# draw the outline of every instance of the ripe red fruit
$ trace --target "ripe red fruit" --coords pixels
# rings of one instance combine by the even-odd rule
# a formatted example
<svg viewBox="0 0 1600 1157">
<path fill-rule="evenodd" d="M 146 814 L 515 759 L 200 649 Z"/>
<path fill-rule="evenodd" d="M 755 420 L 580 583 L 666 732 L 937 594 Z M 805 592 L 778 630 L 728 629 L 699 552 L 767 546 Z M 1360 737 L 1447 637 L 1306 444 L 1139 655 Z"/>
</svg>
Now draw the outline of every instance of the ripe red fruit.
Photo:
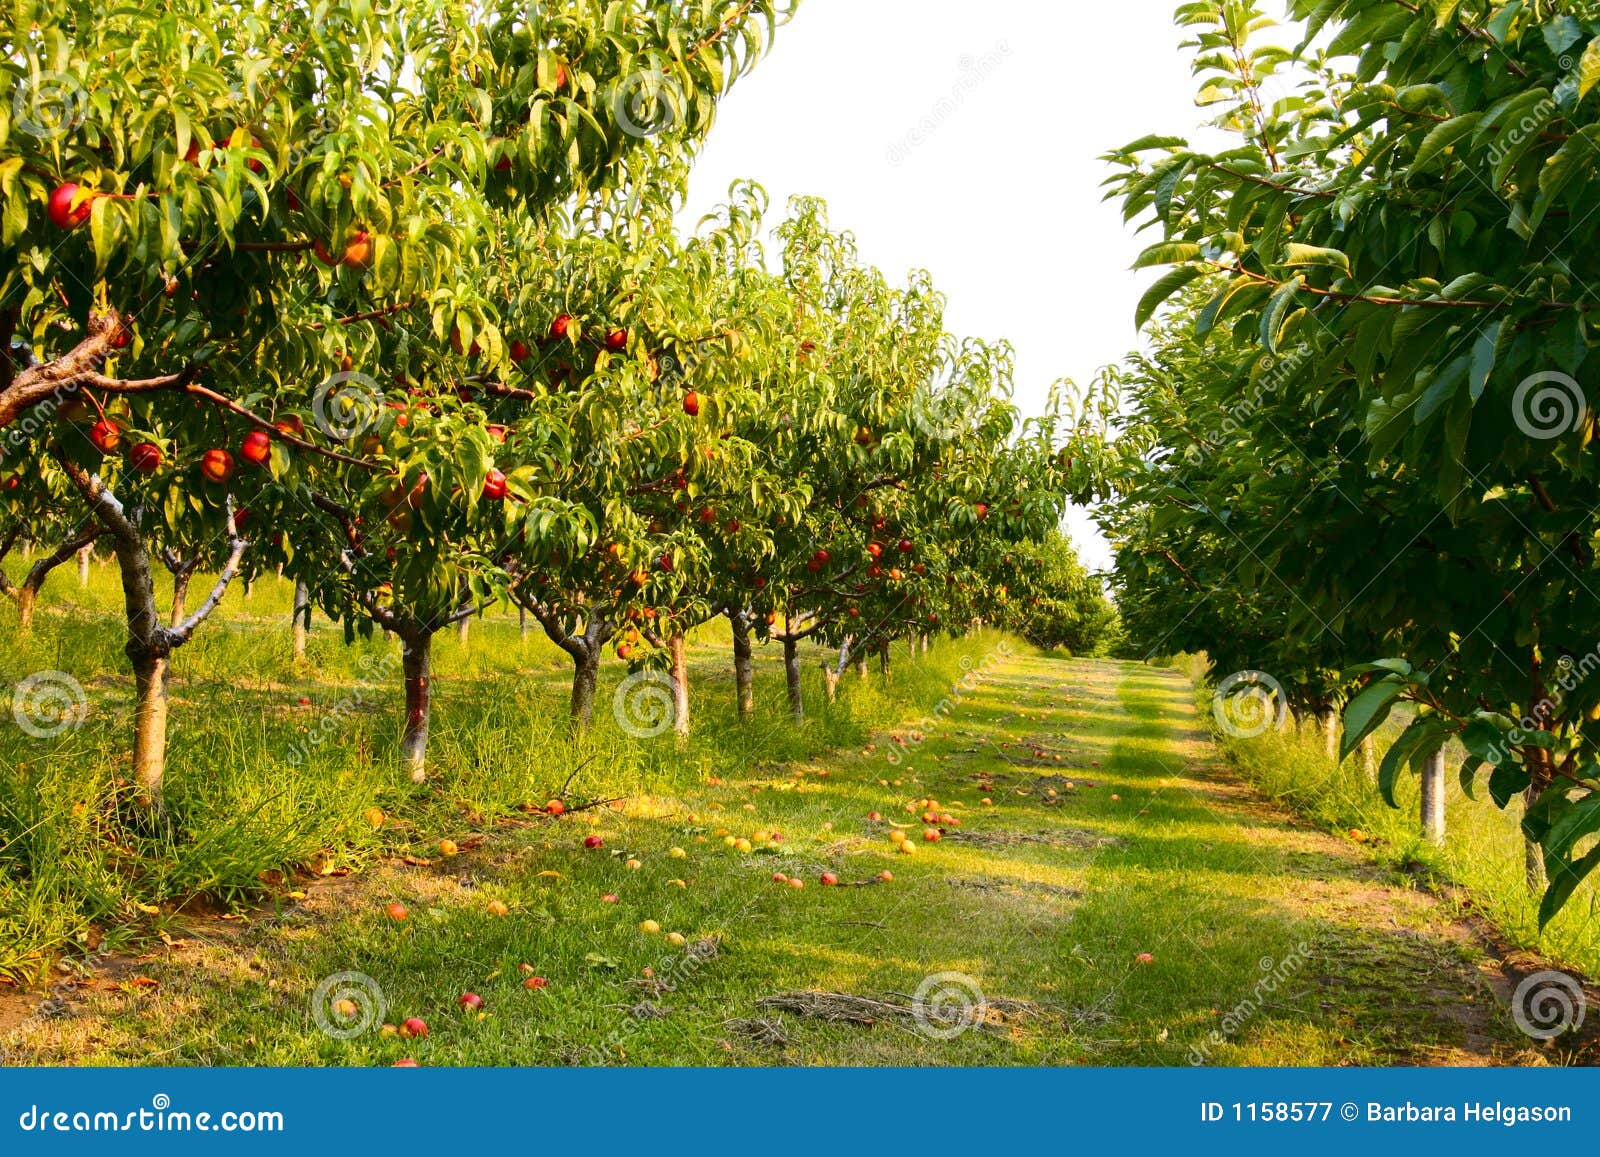
<svg viewBox="0 0 1600 1157">
<path fill-rule="evenodd" d="M 585 838 L 584 843 L 585 848 L 592 850 L 599 849 L 604 846 L 604 841 L 599 835 L 590 835 Z"/>
<path fill-rule="evenodd" d="M 396 921 L 402 921 L 406 919 L 408 915 L 408 910 L 405 905 L 398 902 L 393 902 L 385 907 L 385 912 L 388 917 Z"/>
<path fill-rule="evenodd" d="M 287 415 L 274 421 L 274 427 L 280 434 L 298 438 L 304 435 L 304 425 L 302 419 L 294 415 Z"/>
<path fill-rule="evenodd" d="M 372 251 L 372 243 L 370 235 L 364 231 L 357 231 L 352 235 L 345 248 L 341 263 L 350 268 L 363 268 L 368 264 Z"/>
<path fill-rule="evenodd" d="M 867 549 L 870 556 L 874 559 L 881 559 L 883 552 L 883 548 L 881 544 L 875 543 L 870 543 Z"/>
<path fill-rule="evenodd" d="M 52 193 L 49 199 L 47 212 L 50 219 L 57 227 L 66 230 L 74 229 L 89 218 L 95 194 L 86 194 L 75 207 L 73 202 L 79 198 L 80 188 L 77 184 L 68 182 L 58 186 Z"/>
<path fill-rule="evenodd" d="M 836 874 L 831 872 L 824 872 L 820 878 L 820 883 L 824 886 L 834 886 L 838 884 L 838 878 Z"/>
<path fill-rule="evenodd" d="M 153 473 L 160 467 L 163 457 L 160 447 L 152 443 L 147 442 L 136 445 L 130 452 L 130 464 L 137 472 L 148 475 Z"/>
<path fill-rule="evenodd" d="M 942 838 L 942 833 L 936 829 L 931 828 L 924 831 L 924 840 L 927 842 L 939 842 Z"/>
<path fill-rule="evenodd" d="M 475 993 L 469 992 L 461 995 L 458 999 L 459 1006 L 465 1010 L 472 1011 L 478 1011 L 483 1007 L 484 1003 L 483 998 Z"/>
<path fill-rule="evenodd" d="M 531 351 L 527 345 L 520 340 L 512 341 L 510 348 L 510 353 L 511 359 L 515 362 L 521 362 L 527 360 L 531 357 Z"/>
<path fill-rule="evenodd" d="M 549 984 L 548 979 L 540 976 L 531 976 L 523 981 L 524 988 L 530 990 L 537 990 L 547 988 Z"/>
<path fill-rule="evenodd" d="M 601 898 L 603 903 L 616 904 L 619 902 L 619 897 L 614 893 L 605 893 Z"/>
<path fill-rule="evenodd" d="M 245 461 L 258 466 L 266 463 L 270 459 L 271 445 L 271 437 L 266 431 L 257 429 L 248 434 L 242 442 L 240 450 L 241 456 Z"/>
<path fill-rule="evenodd" d="M 206 450 L 201 463 L 201 472 L 207 480 L 219 484 L 226 483 L 232 476 L 235 466 L 234 458 L 229 452 L 219 449 Z"/>
<path fill-rule="evenodd" d="M 420 1067 L 417 1061 L 411 1058 L 403 1058 L 395 1063 L 392 1067 Z"/>
<path fill-rule="evenodd" d="M 401 1036 L 424 1038 L 428 1036 L 428 1025 L 420 1018 L 413 1017 L 405 1019 L 401 1027 Z"/>
<path fill-rule="evenodd" d="M 658 560 L 658 566 L 660 570 L 666 573 L 671 573 L 674 569 L 674 563 L 671 554 L 663 554 Z"/>
<path fill-rule="evenodd" d="M 545 808 L 546 813 L 555 816 L 559 816 L 565 813 L 566 808 L 562 800 L 556 799 L 548 802 Z"/>
<path fill-rule="evenodd" d="M 914 544 L 908 539 L 902 539 L 899 544 L 899 549 L 901 553 L 911 553 L 914 549 Z"/>
<path fill-rule="evenodd" d="M 560 314 L 553 322 L 550 329 L 550 335 L 552 339 L 561 340 L 567 338 L 573 319 L 570 315 Z"/>
<path fill-rule="evenodd" d="M 979 520 L 987 518 L 989 511 L 988 505 L 984 503 L 977 503 L 974 507 L 974 512 Z"/>
<path fill-rule="evenodd" d="M 818 563 L 825 566 L 831 562 L 831 553 L 825 549 L 819 549 L 813 556 Z"/>
<path fill-rule="evenodd" d="M 90 440 L 102 454 L 109 454 L 113 452 L 121 445 L 121 432 L 115 424 L 105 419 L 101 419 L 92 428 L 90 432 Z"/>
<path fill-rule="evenodd" d="M 484 500 L 493 501 L 501 501 L 506 495 L 507 491 L 506 476 L 497 469 L 491 469 L 486 476 L 482 496 Z"/>
<path fill-rule="evenodd" d="M 881 812 L 873 811 L 868 813 L 867 819 L 872 822 L 878 822 L 882 820 Z"/>
<path fill-rule="evenodd" d="M 624 328 L 618 328 L 609 329 L 605 337 L 605 344 L 607 349 L 613 352 L 620 352 L 626 348 L 628 341 L 628 331 Z"/>
<path fill-rule="evenodd" d="M 686 414 L 692 417 L 697 417 L 700 412 L 700 400 L 699 396 L 696 392 L 691 390 L 686 392 L 683 399 L 683 409 Z"/>
</svg>

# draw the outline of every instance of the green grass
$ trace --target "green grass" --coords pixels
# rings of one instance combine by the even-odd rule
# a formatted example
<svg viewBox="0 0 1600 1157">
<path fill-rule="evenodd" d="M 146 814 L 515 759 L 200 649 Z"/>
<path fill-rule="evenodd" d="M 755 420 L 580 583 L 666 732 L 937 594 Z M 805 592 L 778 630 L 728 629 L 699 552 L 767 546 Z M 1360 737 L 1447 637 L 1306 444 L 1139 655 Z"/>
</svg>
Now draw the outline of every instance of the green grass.
<svg viewBox="0 0 1600 1157">
<path fill-rule="evenodd" d="M 384 685 L 313 760 L 291 768 L 279 756 L 306 718 L 295 697 L 334 701 L 367 651 L 345 651 L 330 633 L 303 671 L 285 665 L 287 594 L 265 582 L 248 605 L 230 597 L 227 630 L 182 657 L 171 781 L 181 834 L 166 845 L 139 844 L 111 824 L 107 809 L 125 705 L 112 638 L 99 640 L 88 609 L 53 614 L 26 649 L 6 658 L 8 676 L 69 648 L 96 697 L 89 724 L 49 752 L 6 735 L 0 765 L 33 788 L 4 788 L 6 886 L 25 906 L 0 905 L 14 962 L 38 961 L 76 933 L 126 946 L 164 931 L 174 944 L 117 964 L 121 990 L 96 986 L 71 1018 L 28 1020 L 16 1037 L 24 1057 L 43 1064 L 386 1064 L 408 1054 L 427 1064 L 1287 1064 L 1446 1060 L 1504 1054 L 1516 1040 L 1475 979 L 1476 949 L 1434 904 L 1345 842 L 1289 824 L 1223 773 L 1182 678 L 1135 665 L 1054 659 L 988 633 L 940 646 L 927 658 L 897 649 L 893 681 L 845 679 L 839 705 L 823 708 L 820 672 L 807 662 L 814 718 L 797 731 L 784 718 L 781 670 L 769 654 L 758 667 L 759 720 L 743 729 L 732 718 L 725 642 L 712 630 L 693 649 L 697 737 L 637 742 L 617 732 L 606 709 L 594 736 L 574 746 L 565 735 L 561 657 L 505 619 L 477 625 L 466 651 L 442 640 L 434 782 L 415 789 L 394 768 L 396 688 Z M 760 1004 L 764 998 L 814 990 L 898 1003 L 941 974 L 989 999 L 990 1024 L 938 1040 L 903 1016 L 837 1024 Z M 389 1023 L 420 1015 L 433 1030 L 426 1041 L 328 1036 L 312 1014 L 318 982 L 345 971 L 363 974 L 383 993 Z M 869 811 L 921 830 L 922 797 L 962 820 L 954 837 L 899 854 Z M 517 805 L 545 800 L 581 764 L 568 799 L 627 797 L 624 803 L 558 819 L 523 814 Z M 265 905 L 260 872 L 316 861 L 343 876 L 269 878 Z M 745 854 L 723 842 L 761 829 L 784 838 Z M 477 833 L 485 843 L 449 860 L 434 851 L 442 835 L 464 843 Z M 196 890 L 249 907 L 230 914 L 192 902 Z M 481 1019 L 455 1007 L 469 989 L 488 1001 Z M 523 989 L 521 964 L 551 981 L 542 992 Z M 411 914 L 397 923 L 382 910 L 397 899 Z M 774 871 L 806 881 L 801 891 L 773 882 Z M 376 805 L 388 818 L 375 830 L 364 813 Z M 824 870 L 855 886 L 820 887 Z M 700 952 L 666 942 L 678 931 Z M 945 714 L 920 737 L 918 720 Z"/>
<path fill-rule="evenodd" d="M 1274 733 L 1247 741 L 1225 740 L 1235 763 L 1257 789 L 1335 833 L 1363 832 L 1374 855 L 1384 864 L 1421 870 L 1440 885 L 1454 886 L 1453 900 L 1491 922 L 1509 943 L 1588 976 L 1600 976 L 1600 896 L 1591 884 L 1582 885 L 1564 911 L 1541 932 L 1538 923 L 1539 898 L 1525 884 L 1520 802 L 1503 812 L 1493 806 L 1480 782 L 1479 799 L 1471 800 L 1460 789 L 1455 772 L 1466 759 L 1465 751 L 1453 750 L 1449 763 L 1445 847 L 1439 850 L 1421 837 L 1418 819 L 1419 787 L 1416 776 L 1403 776 L 1397 791 L 1398 810 L 1386 805 L 1356 758 L 1341 765 L 1328 758 L 1322 738 L 1308 727 L 1305 733 Z M 1393 724 L 1380 737 L 1380 745 L 1397 737 L 1401 725 Z M 1209 712 L 1209 697 L 1202 688 L 1200 709 Z"/>
</svg>

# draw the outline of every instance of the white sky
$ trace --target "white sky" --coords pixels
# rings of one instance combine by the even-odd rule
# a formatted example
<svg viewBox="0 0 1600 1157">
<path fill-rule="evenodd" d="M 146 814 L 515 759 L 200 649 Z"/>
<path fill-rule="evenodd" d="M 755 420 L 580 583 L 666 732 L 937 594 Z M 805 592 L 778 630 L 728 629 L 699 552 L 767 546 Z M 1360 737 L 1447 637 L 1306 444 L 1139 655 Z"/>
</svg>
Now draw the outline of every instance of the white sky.
<svg viewBox="0 0 1600 1157">
<path fill-rule="evenodd" d="M 864 258 L 898 281 L 910 268 L 927 268 L 949 300 L 945 324 L 955 333 L 1010 340 L 1018 351 L 1017 402 L 1024 412 L 1039 412 L 1051 382 L 1067 376 L 1083 383 L 1137 345 L 1132 316 L 1141 291 L 1155 276 L 1128 271 L 1145 242 L 1123 224 L 1115 203 L 1101 203 L 1102 153 L 1154 131 L 1192 137 L 1204 116 L 1172 16 L 1172 0 L 905 0 L 802 0 L 798 16 L 780 31 L 774 49 L 727 99 L 694 174 L 686 219 L 692 222 L 720 201 L 735 178 L 754 178 L 771 193 L 775 218 L 792 194 L 818 195 L 828 202 L 832 224 L 855 233 Z M 1083 511 L 1070 518 L 1085 563 L 1096 570 L 1110 565 L 1109 552 Z M 920 144 L 906 145 L 908 137 L 943 101 L 957 105 Z M 906 153 L 901 164 L 890 159 L 897 145 Z"/>
</svg>

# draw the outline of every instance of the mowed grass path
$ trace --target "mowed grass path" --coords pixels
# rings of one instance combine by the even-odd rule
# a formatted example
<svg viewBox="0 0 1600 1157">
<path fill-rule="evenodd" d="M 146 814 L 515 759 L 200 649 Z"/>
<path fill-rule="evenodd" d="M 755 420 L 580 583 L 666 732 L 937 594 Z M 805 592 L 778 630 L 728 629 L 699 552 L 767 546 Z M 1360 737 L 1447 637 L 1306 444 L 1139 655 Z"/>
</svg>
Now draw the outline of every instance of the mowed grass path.
<svg viewBox="0 0 1600 1157">
<path fill-rule="evenodd" d="M 1292 823 L 1237 782 L 1199 728 L 1190 684 L 1179 675 L 1134 665 L 1012 655 L 961 690 L 946 719 L 917 743 L 915 718 L 866 749 L 803 764 L 765 766 L 581 815 L 495 828 L 482 846 L 427 866 L 401 864 L 307 886 L 303 897 L 245 920 L 197 919 L 172 933 L 174 943 L 75 990 L 69 1016 L 29 1019 L 15 1035 L 23 1062 L 97 1064 L 391 1064 L 405 1056 L 429 1065 L 663 1064 L 1209 1064 L 1482 1063 L 1513 1058 L 1522 1042 L 1478 973 L 1482 947 L 1435 902 L 1369 864 L 1358 846 Z M 382 992 L 387 1023 L 423 1017 L 427 1039 L 328 1035 L 313 1016 L 313 992 L 325 977 L 359 972 Z M 982 1001 L 975 1017 L 911 1016 L 908 999 L 920 991 L 940 1010 Z M 923 841 L 925 798 L 959 821 L 938 844 Z M 887 837 L 888 821 L 909 825 L 917 852 L 900 854 Z M 724 843 L 764 832 L 783 838 L 748 854 Z M 461 1011 L 456 998 L 471 990 L 487 1001 L 482 1015 Z M 396 923 L 382 909 L 398 899 L 411 913 Z M 772 881 L 774 872 L 804 880 L 802 890 Z M 524 988 L 529 970 L 549 986 Z"/>
</svg>

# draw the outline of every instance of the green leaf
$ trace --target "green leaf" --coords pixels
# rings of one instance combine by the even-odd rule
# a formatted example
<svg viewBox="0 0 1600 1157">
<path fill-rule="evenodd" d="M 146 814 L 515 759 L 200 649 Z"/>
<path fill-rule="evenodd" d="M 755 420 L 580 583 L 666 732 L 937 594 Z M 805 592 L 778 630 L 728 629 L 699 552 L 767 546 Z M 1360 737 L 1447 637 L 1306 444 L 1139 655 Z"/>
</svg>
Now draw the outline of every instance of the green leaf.
<svg viewBox="0 0 1600 1157">
<path fill-rule="evenodd" d="M 1395 796 L 1395 789 L 1400 771 L 1405 765 L 1413 752 L 1417 751 L 1427 739 L 1427 721 L 1419 716 L 1391 747 L 1380 764 L 1378 785 L 1383 798 L 1391 808 L 1400 808 Z"/>
<path fill-rule="evenodd" d="M 1395 675 L 1369 685 L 1346 706 L 1344 713 L 1344 734 L 1341 746 L 1341 761 L 1348 758 L 1366 738 L 1378 730 L 1388 718 L 1396 701 L 1406 688 L 1404 682 Z"/>
<path fill-rule="evenodd" d="M 1600 81 L 1600 37 L 1595 37 L 1586 47 L 1578 68 L 1578 92 L 1581 101 Z"/>
<path fill-rule="evenodd" d="M 1440 123 L 1428 132 L 1419 147 L 1410 167 L 1412 172 L 1421 173 L 1446 151 L 1474 130 L 1481 118 L 1481 112 L 1472 112 Z"/>
<path fill-rule="evenodd" d="M 1147 248 L 1135 262 L 1132 268 L 1138 269 L 1161 265 L 1175 265 L 1197 259 L 1201 253 L 1201 246 L 1191 242 L 1165 241 Z"/>
<path fill-rule="evenodd" d="M 1578 861 L 1561 861 L 1553 867 L 1547 860 L 1546 866 L 1550 881 L 1540 908 L 1539 918 L 1541 930 L 1561 911 L 1579 884 L 1600 865 L 1600 845 L 1598 845 Z"/>
<path fill-rule="evenodd" d="M 1135 321 L 1136 327 L 1142 329 L 1163 302 L 1201 275 L 1201 270 L 1192 266 L 1183 266 L 1172 270 L 1162 277 L 1147 291 L 1138 304 Z"/>
<path fill-rule="evenodd" d="M 1464 794 L 1470 799 L 1476 801 L 1476 778 L 1478 773 L 1485 764 L 1483 760 L 1475 756 L 1470 756 L 1463 765 L 1460 772 L 1460 781 Z"/>
<path fill-rule="evenodd" d="M 1348 256 L 1341 250 L 1295 243 L 1289 243 L 1286 248 L 1286 257 L 1280 264 L 1287 267 L 1304 266 L 1320 266 L 1341 269 L 1348 276 L 1350 272 L 1350 262 Z"/>
<path fill-rule="evenodd" d="M 1515 764 L 1507 764 L 1496 768 L 1490 779 L 1489 785 L 1491 796 L 1496 806 L 1503 810 L 1508 806 L 1513 797 L 1526 791 L 1531 783 L 1531 775 L 1525 770 Z"/>
<path fill-rule="evenodd" d="M 1269 352 L 1276 354 L 1284 322 L 1295 304 L 1303 283 L 1299 275 L 1284 283 L 1273 295 L 1262 315 L 1260 325 L 1260 341 Z"/>
</svg>

